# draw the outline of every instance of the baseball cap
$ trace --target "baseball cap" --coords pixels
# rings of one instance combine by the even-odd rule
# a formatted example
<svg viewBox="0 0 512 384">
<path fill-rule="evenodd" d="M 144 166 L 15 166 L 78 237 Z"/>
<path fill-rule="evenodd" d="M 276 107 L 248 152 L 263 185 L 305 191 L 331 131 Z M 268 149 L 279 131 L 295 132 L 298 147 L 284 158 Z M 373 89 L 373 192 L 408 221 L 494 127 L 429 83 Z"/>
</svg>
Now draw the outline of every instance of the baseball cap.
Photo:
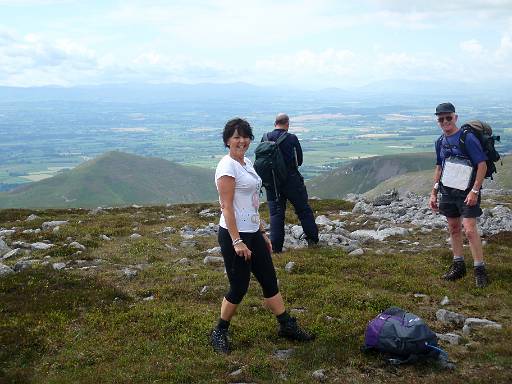
<svg viewBox="0 0 512 384">
<path fill-rule="evenodd" d="M 443 113 L 455 113 L 455 108 L 453 104 L 448 102 L 444 103 L 442 103 L 437 106 L 436 109 L 436 115 Z"/>
</svg>

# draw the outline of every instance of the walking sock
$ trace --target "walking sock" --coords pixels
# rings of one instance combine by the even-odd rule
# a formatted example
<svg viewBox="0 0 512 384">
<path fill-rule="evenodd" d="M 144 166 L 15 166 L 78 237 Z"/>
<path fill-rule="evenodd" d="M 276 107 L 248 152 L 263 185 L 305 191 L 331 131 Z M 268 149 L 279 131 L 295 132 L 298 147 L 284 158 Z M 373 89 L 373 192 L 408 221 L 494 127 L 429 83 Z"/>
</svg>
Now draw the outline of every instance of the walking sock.
<svg viewBox="0 0 512 384">
<path fill-rule="evenodd" d="M 474 267 L 484 266 L 485 265 L 484 261 L 474 261 Z"/>
<path fill-rule="evenodd" d="M 280 324 L 284 324 L 288 322 L 290 320 L 290 316 L 287 311 L 286 311 L 281 314 L 276 316 L 277 319 Z"/>
<path fill-rule="evenodd" d="M 453 259 L 454 262 L 463 262 L 464 260 L 464 256 L 454 256 Z"/>
<path fill-rule="evenodd" d="M 221 318 L 220 317 L 217 326 L 217 328 L 224 329 L 228 329 L 229 325 L 230 325 L 230 321 L 226 320 L 224 320 Z"/>
</svg>

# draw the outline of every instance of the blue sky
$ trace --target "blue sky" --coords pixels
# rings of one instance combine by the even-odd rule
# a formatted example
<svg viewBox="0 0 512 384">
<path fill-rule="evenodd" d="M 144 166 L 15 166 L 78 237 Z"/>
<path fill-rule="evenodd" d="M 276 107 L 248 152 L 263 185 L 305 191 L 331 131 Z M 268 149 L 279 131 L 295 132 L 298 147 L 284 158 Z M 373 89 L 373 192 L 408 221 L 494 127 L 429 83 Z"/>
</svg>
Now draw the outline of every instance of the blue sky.
<svg viewBox="0 0 512 384">
<path fill-rule="evenodd" d="M 17 86 L 61 85 L 66 86 L 109 83 L 230 82 L 239 81 L 260 85 L 291 85 L 304 88 L 338 87 L 344 88 L 390 79 L 427 80 L 448 81 L 454 79 L 473 83 L 510 81 L 512 77 L 512 0 L 465 0 L 443 1 L 365 0 L 354 2 L 324 0 L 270 1 L 201 0 L 177 1 L 126 0 L 119 1 L 27 0 L 0 0 L 0 85 Z"/>
</svg>

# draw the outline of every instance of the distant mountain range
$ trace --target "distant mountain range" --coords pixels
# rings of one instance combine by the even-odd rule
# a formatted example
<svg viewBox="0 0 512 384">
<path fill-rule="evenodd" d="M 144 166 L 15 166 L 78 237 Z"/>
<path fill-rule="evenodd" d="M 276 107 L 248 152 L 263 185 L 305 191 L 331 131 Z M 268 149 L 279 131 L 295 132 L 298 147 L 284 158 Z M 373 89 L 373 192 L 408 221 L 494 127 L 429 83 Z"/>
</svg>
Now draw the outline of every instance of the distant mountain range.
<svg viewBox="0 0 512 384">
<path fill-rule="evenodd" d="M 10 87 L 0 86 L 0 101 L 5 102 L 23 102 L 66 101 L 155 103 L 174 101 L 182 103 L 191 102 L 195 103 L 216 102 L 235 99 L 237 103 L 257 100 L 272 103 L 295 100 L 323 100 L 331 102 L 361 99 L 368 101 L 385 97 L 385 100 L 401 100 L 401 102 L 410 102 L 412 97 L 422 103 L 426 99 L 429 104 L 445 99 L 455 98 L 459 100 L 476 96 L 483 97 L 487 100 L 498 96 L 510 99 L 510 90 L 512 83 L 508 80 L 495 84 L 488 83 L 476 84 L 453 80 L 447 88 L 445 82 L 435 81 L 416 81 L 404 79 L 391 79 L 344 89 L 336 88 L 329 88 L 314 90 L 273 86 L 259 86 L 242 82 L 232 83 L 209 83 L 187 84 L 178 83 L 158 84 L 110 84 L 68 87 L 56 86 L 28 87 Z M 420 89 L 423 96 L 417 96 Z"/>
<path fill-rule="evenodd" d="M 10 192 L 0 193 L 0 208 L 13 208 L 18 207 L 29 208 L 123 206 L 136 203 L 141 204 L 187 203 L 194 202 L 210 202 L 218 199 L 214 183 L 214 171 L 198 167 L 184 166 L 165 160 L 157 158 L 147 158 L 120 152 L 108 152 L 101 156 L 86 162 L 71 170 L 41 181 L 35 182 Z"/>
<path fill-rule="evenodd" d="M 217 200 L 217 194 L 214 183 L 214 170 L 182 165 L 158 158 L 147 158 L 120 152 L 109 152 L 75 168 L 48 179 L 33 183 L 9 192 L 0 193 L 0 208 L 46 208 L 116 206 L 124 206 L 134 204 L 157 205 L 168 203 L 212 202 Z M 432 178 L 435 160 L 433 153 L 421 153 L 380 156 L 355 160 L 341 167 L 306 182 L 310 197 L 315 196 L 322 198 L 343 198 L 350 193 L 364 194 L 370 198 L 393 188 L 401 192 L 409 191 L 421 194 L 429 193 L 432 186 Z M 486 180 L 484 187 L 512 189 L 512 159 L 505 158 L 502 165 L 498 164 L 498 171 L 494 181 Z"/>
</svg>

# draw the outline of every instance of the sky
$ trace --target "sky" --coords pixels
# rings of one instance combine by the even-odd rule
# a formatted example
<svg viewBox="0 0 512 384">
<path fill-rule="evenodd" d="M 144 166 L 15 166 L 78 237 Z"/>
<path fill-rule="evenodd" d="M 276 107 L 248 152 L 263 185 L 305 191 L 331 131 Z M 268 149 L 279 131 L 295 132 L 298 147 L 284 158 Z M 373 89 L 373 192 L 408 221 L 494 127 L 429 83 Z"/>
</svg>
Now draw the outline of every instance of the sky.
<svg viewBox="0 0 512 384">
<path fill-rule="evenodd" d="M 453 0 L 447 1 L 385 0 L 337 1 L 325 0 L 266 0 L 254 1 L 232 0 L 184 0 L 170 1 L 142 0 L 106 1 L 42 0 L 0 0 L 0 86 L 41 86 L 50 85 L 69 86 L 117 83 L 217 83 L 244 82 L 257 85 L 290 86 L 308 89 L 319 89 L 327 87 L 348 88 L 391 79 L 446 81 L 447 87 L 452 79 L 475 84 L 512 81 L 512 0 Z"/>
</svg>

